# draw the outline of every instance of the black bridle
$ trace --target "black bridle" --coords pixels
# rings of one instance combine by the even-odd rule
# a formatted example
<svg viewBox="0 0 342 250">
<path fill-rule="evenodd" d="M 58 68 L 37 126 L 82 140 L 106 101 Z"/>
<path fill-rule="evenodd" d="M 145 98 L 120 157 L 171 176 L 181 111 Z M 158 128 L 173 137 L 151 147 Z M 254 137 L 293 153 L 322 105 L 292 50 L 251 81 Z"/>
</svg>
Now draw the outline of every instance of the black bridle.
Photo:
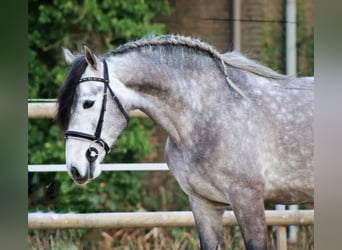
<svg viewBox="0 0 342 250">
<path fill-rule="evenodd" d="M 94 134 L 89 134 L 81 132 L 68 130 L 65 133 L 65 138 L 68 139 L 69 137 L 87 140 L 97 144 L 104 148 L 107 155 L 110 151 L 110 148 L 106 141 L 101 138 L 102 126 L 103 126 L 104 116 L 106 110 L 107 98 L 107 94 L 108 90 L 116 103 L 119 109 L 126 119 L 127 123 L 129 122 L 129 116 L 125 110 L 123 106 L 109 84 L 108 69 L 107 63 L 104 59 L 102 60 L 104 68 L 103 78 L 95 77 L 86 77 L 79 80 L 79 83 L 90 81 L 104 82 L 104 90 L 101 110 L 96 129 Z M 86 153 L 86 156 L 89 162 L 93 162 L 97 159 L 98 155 L 98 150 L 90 145 Z"/>
</svg>

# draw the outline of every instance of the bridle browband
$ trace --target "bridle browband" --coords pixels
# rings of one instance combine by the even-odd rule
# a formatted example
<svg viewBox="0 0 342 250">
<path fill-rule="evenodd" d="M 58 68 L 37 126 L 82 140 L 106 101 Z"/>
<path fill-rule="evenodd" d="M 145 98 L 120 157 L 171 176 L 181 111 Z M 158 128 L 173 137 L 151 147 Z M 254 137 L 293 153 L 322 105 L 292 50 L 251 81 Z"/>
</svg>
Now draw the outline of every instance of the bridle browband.
<svg viewBox="0 0 342 250">
<path fill-rule="evenodd" d="M 107 155 L 110 151 L 110 148 L 106 141 L 101 138 L 101 135 L 104 118 L 104 114 L 106 110 L 107 98 L 107 93 L 109 89 L 109 91 L 116 104 L 128 123 L 130 118 L 120 101 L 112 89 L 109 84 L 108 69 L 107 63 L 104 58 L 102 61 L 104 68 L 103 78 L 95 77 L 88 77 L 82 78 L 77 82 L 80 83 L 90 81 L 104 82 L 104 90 L 101 110 L 96 129 L 94 134 L 89 134 L 81 132 L 69 130 L 65 131 L 65 138 L 67 139 L 70 137 L 78 139 L 82 139 L 90 141 L 99 145 L 104 148 Z M 86 153 L 86 156 L 89 162 L 92 162 L 96 160 L 98 156 L 98 152 L 96 148 L 92 147 L 90 145 Z"/>
</svg>

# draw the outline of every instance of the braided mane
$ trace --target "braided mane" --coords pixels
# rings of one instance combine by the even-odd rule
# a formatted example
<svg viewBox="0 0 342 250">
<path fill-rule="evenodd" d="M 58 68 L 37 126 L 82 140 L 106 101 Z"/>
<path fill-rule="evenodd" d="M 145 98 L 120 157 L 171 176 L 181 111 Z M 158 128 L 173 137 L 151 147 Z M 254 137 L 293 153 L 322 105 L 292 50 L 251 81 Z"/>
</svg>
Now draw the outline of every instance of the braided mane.
<svg viewBox="0 0 342 250">
<path fill-rule="evenodd" d="M 133 49 L 138 49 L 143 47 L 150 46 L 170 45 L 183 46 L 200 50 L 206 52 L 215 58 L 223 61 L 221 54 L 217 50 L 207 43 L 195 38 L 188 37 L 177 35 L 163 35 L 158 37 L 148 38 L 143 38 L 139 40 L 130 42 L 120 46 L 116 49 L 108 53 L 111 55 L 121 54 Z"/>
<path fill-rule="evenodd" d="M 206 52 L 214 58 L 218 60 L 222 63 L 222 68 L 226 71 L 224 66 L 230 66 L 247 71 L 260 76 L 272 79 L 286 79 L 290 76 L 283 75 L 278 73 L 267 67 L 262 65 L 255 61 L 250 59 L 235 51 L 222 54 L 215 49 L 214 47 L 207 43 L 195 38 L 182 36 L 178 35 L 163 35 L 158 37 L 150 38 L 143 38 L 139 40 L 130 42 L 120 46 L 116 49 L 109 52 L 107 56 L 111 55 L 122 54 L 131 50 L 137 49 L 149 46 L 168 45 L 184 46 L 190 48 L 192 48 Z"/>
<path fill-rule="evenodd" d="M 212 46 L 207 43 L 195 38 L 182 36 L 178 35 L 163 35 L 158 37 L 148 38 L 143 38 L 139 40 L 130 42 L 120 46 L 116 49 L 109 52 L 106 56 L 111 56 L 121 54 L 137 49 L 143 48 L 149 46 L 163 46 L 167 45 L 182 46 L 199 50 L 207 53 L 214 59 L 219 61 L 219 64 L 227 82 L 227 84 L 247 100 L 249 100 L 248 98 L 236 84 L 232 82 L 232 81 L 228 76 L 226 65 L 230 63 Z"/>
</svg>

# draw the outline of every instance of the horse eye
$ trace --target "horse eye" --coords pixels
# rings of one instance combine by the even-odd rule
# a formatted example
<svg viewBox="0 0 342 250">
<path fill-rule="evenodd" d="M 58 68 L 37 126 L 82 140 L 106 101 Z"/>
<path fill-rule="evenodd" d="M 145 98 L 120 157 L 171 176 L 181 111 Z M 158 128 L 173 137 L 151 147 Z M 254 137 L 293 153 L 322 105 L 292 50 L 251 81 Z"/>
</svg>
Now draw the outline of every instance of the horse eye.
<svg viewBox="0 0 342 250">
<path fill-rule="evenodd" d="M 86 100 L 85 102 L 84 100 L 83 107 L 85 109 L 87 109 L 93 106 L 94 102 L 95 101 L 90 100 Z"/>
</svg>

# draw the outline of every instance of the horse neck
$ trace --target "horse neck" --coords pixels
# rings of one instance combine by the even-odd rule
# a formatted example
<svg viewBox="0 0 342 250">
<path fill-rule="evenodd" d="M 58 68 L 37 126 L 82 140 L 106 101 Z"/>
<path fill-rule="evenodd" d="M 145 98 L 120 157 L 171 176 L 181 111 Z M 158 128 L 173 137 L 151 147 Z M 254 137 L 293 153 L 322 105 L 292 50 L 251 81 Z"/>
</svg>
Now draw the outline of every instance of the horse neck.
<svg viewBox="0 0 342 250">
<path fill-rule="evenodd" d="M 150 116 L 153 120 L 166 130 L 171 139 L 175 142 L 186 141 L 190 134 L 197 128 L 201 126 L 205 127 L 219 112 L 220 97 L 226 96 L 229 91 L 222 73 L 214 61 L 210 58 L 199 55 L 195 55 L 190 58 L 176 58 L 169 55 L 157 55 L 146 56 L 146 54 L 130 53 L 131 54 L 112 57 L 113 68 L 117 77 L 129 90 L 130 95 L 131 108 L 136 108 L 140 109 Z"/>
</svg>

